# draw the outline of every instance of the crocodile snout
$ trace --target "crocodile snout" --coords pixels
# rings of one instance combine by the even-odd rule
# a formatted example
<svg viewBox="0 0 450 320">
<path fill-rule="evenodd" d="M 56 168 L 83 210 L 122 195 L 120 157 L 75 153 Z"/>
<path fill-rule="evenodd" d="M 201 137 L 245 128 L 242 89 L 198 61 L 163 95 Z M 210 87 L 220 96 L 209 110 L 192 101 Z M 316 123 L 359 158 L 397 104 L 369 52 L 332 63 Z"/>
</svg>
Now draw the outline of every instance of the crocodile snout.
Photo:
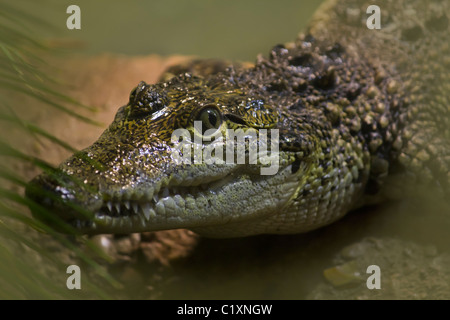
<svg viewBox="0 0 450 320">
<path fill-rule="evenodd" d="M 90 201 L 86 201 L 88 193 L 85 189 L 69 177 L 63 173 L 50 175 L 45 173 L 38 176 L 28 183 L 25 192 L 26 197 L 32 201 L 29 206 L 34 217 L 51 226 L 59 231 L 64 231 L 68 227 L 67 223 L 74 221 L 89 221 L 93 213 L 89 208 L 95 207 L 98 202 L 95 196 L 89 195 Z"/>
</svg>

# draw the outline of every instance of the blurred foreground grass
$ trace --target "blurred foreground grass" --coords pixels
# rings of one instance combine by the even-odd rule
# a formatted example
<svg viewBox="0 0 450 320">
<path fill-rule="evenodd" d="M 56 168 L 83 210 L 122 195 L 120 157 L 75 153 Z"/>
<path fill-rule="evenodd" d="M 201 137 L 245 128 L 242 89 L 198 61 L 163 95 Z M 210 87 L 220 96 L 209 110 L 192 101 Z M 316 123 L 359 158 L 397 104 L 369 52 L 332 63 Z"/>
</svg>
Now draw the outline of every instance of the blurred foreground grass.
<svg viewBox="0 0 450 320">
<path fill-rule="evenodd" d="M 44 43 L 34 31 L 37 28 L 52 30 L 51 25 L 36 15 L 27 13 L 10 2 L 1 1 L 0 7 L 0 176 L 0 299 L 113 298 L 103 288 L 121 286 L 92 257 L 102 256 L 101 252 L 87 240 L 60 235 L 48 227 L 30 216 L 28 207 L 32 207 L 44 214 L 51 215 L 44 208 L 24 197 L 24 188 L 32 172 L 55 170 L 52 166 L 36 156 L 29 147 L 31 141 L 38 143 L 45 139 L 72 152 L 76 149 L 22 116 L 32 109 L 33 102 L 50 109 L 67 114 L 89 124 L 97 125 L 90 117 L 81 114 L 77 110 L 83 110 L 85 114 L 96 110 L 92 107 L 83 105 L 70 97 L 59 93 L 64 84 L 60 83 L 52 74 L 52 66 L 47 60 L 57 53 Z M 83 273 L 82 284 L 84 290 L 68 290 L 66 286 L 66 268 L 74 262 L 86 265 L 97 280 L 93 282 Z M 21 105 L 21 101 L 31 101 L 31 105 Z M 45 0 L 40 5 L 45 5 Z"/>
</svg>

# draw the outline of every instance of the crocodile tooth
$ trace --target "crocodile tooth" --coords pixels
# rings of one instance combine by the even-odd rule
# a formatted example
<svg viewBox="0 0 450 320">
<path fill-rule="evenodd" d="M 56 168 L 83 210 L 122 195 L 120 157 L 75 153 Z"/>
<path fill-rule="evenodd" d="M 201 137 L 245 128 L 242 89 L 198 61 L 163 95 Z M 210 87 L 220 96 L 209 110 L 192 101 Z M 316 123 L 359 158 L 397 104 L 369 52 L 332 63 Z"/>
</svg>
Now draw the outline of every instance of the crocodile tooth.
<svg viewBox="0 0 450 320">
<path fill-rule="evenodd" d="M 110 201 L 107 202 L 107 207 L 110 213 L 112 210 L 112 202 Z"/>
<path fill-rule="evenodd" d="M 142 215 L 136 215 L 137 218 L 140 222 L 143 228 L 144 227 L 146 226 L 146 218 Z"/>
<path fill-rule="evenodd" d="M 155 194 L 159 192 L 161 188 L 161 182 L 159 182 L 155 184 L 154 187 L 154 192 L 153 190 L 154 194 Z"/>
<path fill-rule="evenodd" d="M 118 203 L 115 203 L 115 207 L 117 212 L 120 214 L 121 210 L 120 207 L 120 203 L 116 202 Z"/>
<path fill-rule="evenodd" d="M 124 205 L 128 211 L 130 208 L 130 202 L 128 201 L 124 201 Z"/>
<path fill-rule="evenodd" d="M 110 225 L 113 219 L 111 216 L 104 215 L 102 221 L 103 219 L 102 225 Z"/>
<path fill-rule="evenodd" d="M 133 202 L 132 205 L 133 210 L 136 214 L 140 211 L 139 210 L 137 202 Z"/>
<path fill-rule="evenodd" d="M 165 198 L 169 196 L 169 189 L 166 187 L 165 187 L 162 194 L 162 197 Z"/>
<path fill-rule="evenodd" d="M 153 196 L 154 190 L 153 192 L 153 187 L 150 187 L 146 189 L 144 193 L 145 197 L 147 200 L 151 200 Z"/>
<path fill-rule="evenodd" d="M 141 205 L 142 212 L 148 222 L 150 219 L 150 209 L 151 209 L 149 204 L 147 203 L 145 203 Z"/>
<path fill-rule="evenodd" d="M 119 219 L 113 218 L 110 220 L 110 224 L 112 227 L 116 227 L 117 223 L 117 220 Z"/>
<path fill-rule="evenodd" d="M 156 204 L 159 200 L 159 197 L 157 193 L 156 192 L 153 196 L 153 200 L 155 201 Z"/>
</svg>

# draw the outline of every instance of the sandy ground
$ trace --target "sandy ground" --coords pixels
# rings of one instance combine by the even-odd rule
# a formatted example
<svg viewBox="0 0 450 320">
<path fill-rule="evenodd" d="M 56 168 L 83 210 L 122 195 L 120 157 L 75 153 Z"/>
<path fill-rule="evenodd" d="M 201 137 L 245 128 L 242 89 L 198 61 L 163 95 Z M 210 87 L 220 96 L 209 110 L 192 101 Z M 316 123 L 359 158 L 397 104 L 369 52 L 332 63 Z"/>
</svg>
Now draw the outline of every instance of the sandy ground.
<svg viewBox="0 0 450 320">
<path fill-rule="evenodd" d="M 448 225 L 442 224 L 433 217 L 424 218 L 414 203 L 402 203 L 391 206 L 365 209 L 350 215 L 332 226 L 304 235 L 274 236 L 262 236 L 239 239 L 204 239 L 186 230 L 178 230 L 119 236 L 97 236 L 91 239 L 110 258 L 108 263 L 103 259 L 97 259 L 123 286 L 113 291 L 101 281 L 95 280 L 97 270 L 89 270 L 94 285 L 103 285 L 116 298 L 204 298 L 305 299 L 450 299 L 450 259 L 448 253 Z M 98 109 L 95 113 L 77 110 L 84 115 L 102 123 L 102 126 L 93 126 L 27 98 L 19 98 L 14 110 L 22 119 L 33 122 L 79 150 L 92 143 L 113 119 L 116 110 L 127 102 L 130 91 L 142 80 L 155 83 L 167 66 L 186 61 L 186 57 L 128 57 L 103 55 L 95 57 L 77 57 L 55 62 L 51 67 L 66 85 L 63 91 L 86 105 L 94 106 Z M 15 144 L 22 151 L 44 159 L 55 166 L 71 153 L 42 138 L 32 138 L 15 127 L 5 125 L 2 129 L 6 138 Z M 80 260 L 73 252 L 43 234 L 25 228 L 24 232 L 45 251 L 55 252 L 63 263 L 75 263 Z M 368 265 L 378 265 L 381 269 L 381 289 L 369 290 L 366 285 Z M 9 164 L 27 180 L 39 173 L 38 169 L 25 163 L 13 161 Z M 29 263 L 42 259 L 23 246 L 12 243 L 13 249 L 21 252 Z M 43 265 L 41 271 L 54 280 L 55 267 Z M 87 298 L 97 298 L 95 291 L 86 291 Z M 74 240 L 84 251 L 83 241 Z M 20 193 L 24 190 L 9 186 Z"/>
</svg>

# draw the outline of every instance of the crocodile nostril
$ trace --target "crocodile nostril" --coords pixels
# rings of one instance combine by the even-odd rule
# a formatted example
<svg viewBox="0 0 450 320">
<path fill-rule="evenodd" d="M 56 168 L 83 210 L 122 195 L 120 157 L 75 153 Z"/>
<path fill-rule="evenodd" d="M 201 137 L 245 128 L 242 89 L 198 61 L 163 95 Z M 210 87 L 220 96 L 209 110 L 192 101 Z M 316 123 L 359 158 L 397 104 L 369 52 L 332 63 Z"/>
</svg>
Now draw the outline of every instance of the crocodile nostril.
<svg viewBox="0 0 450 320">
<path fill-rule="evenodd" d="M 48 195 L 54 193 L 55 186 L 47 179 L 43 179 L 41 175 L 30 181 L 26 187 L 25 192 L 26 197 L 32 200 L 37 203 L 42 205 L 46 207 L 51 207 L 54 202 L 52 198 Z"/>
<path fill-rule="evenodd" d="M 73 225 L 82 223 L 89 224 L 95 213 L 102 206 L 102 200 L 95 190 L 87 183 L 83 183 L 61 170 L 57 170 L 49 173 L 44 173 L 30 181 L 26 187 L 25 195 L 29 200 L 28 205 L 34 218 L 44 223 L 57 231 L 65 233 L 74 233 Z"/>
<path fill-rule="evenodd" d="M 64 221 L 73 219 L 80 214 L 73 208 L 73 204 L 76 204 L 75 191 L 73 190 L 71 181 L 65 181 L 61 177 L 54 178 L 46 174 L 42 174 L 28 183 L 25 190 L 25 195 L 28 199 L 34 201 L 29 206 L 32 213 L 33 217 L 46 223 L 52 225 L 58 224 Z"/>
</svg>

